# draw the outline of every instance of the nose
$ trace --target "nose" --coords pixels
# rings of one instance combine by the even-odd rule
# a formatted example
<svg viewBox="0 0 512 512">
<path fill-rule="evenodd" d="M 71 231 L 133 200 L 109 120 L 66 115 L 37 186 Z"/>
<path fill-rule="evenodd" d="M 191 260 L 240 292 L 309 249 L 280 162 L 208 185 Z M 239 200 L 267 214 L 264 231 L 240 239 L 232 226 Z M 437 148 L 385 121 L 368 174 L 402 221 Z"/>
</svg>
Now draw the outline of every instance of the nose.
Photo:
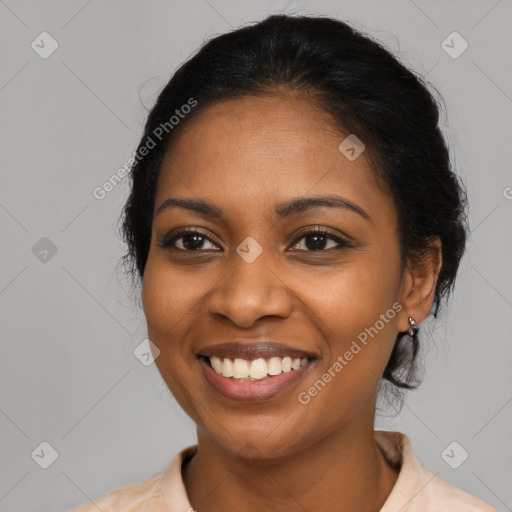
<svg viewBox="0 0 512 512">
<path fill-rule="evenodd" d="M 292 304 L 290 287 L 279 277 L 278 265 L 273 264 L 273 258 L 270 252 L 263 251 L 254 261 L 246 260 L 237 253 L 233 254 L 233 260 L 230 264 L 230 269 L 227 273 L 217 284 L 209 295 L 207 303 L 207 310 L 210 315 L 225 317 L 238 326 L 249 329 L 257 320 L 267 316 L 283 318 L 287 318 L 292 313 Z"/>
</svg>

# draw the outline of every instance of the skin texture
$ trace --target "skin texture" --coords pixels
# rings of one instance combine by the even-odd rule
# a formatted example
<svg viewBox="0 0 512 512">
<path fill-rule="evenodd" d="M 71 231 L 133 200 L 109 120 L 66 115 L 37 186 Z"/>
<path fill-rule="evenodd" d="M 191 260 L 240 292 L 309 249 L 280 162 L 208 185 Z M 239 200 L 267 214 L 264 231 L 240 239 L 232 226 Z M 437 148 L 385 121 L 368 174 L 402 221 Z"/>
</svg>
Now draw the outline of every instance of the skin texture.
<svg viewBox="0 0 512 512">
<path fill-rule="evenodd" d="M 401 269 L 396 208 L 390 195 L 377 184 L 364 153 L 351 163 L 337 148 L 347 134 L 340 133 L 331 117 L 307 99 L 288 94 L 235 99 L 208 106 L 181 126 L 165 156 L 158 183 L 150 250 L 143 280 L 143 303 L 150 338 L 162 352 L 155 362 L 163 378 L 180 405 L 196 423 L 199 450 L 182 472 L 191 505 L 202 512 L 240 508 L 250 512 L 255 510 L 376 511 L 384 504 L 399 473 L 388 465 L 373 438 L 375 407 L 378 386 L 398 332 L 406 331 L 408 315 L 421 323 L 430 310 L 441 261 L 439 242 L 434 242 L 430 257 L 413 267 Z M 275 340 L 313 353 L 318 357 L 299 382 L 282 395 L 261 403 L 241 403 L 224 398 L 208 384 L 195 355 L 202 348 L 236 338 Z M 333 379 L 305 406 L 296 398 L 323 375 L 364 329 L 374 325 L 395 302 L 403 307 Z M 279 220 L 274 213 L 276 204 L 295 198 L 336 194 L 365 210 L 368 219 L 346 208 L 319 207 Z M 224 219 L 215 219 L 184 208 L 168 208 L 156 214 L 159 205 L 169 197 L 208 200 L 223 209 Z M 175 250 L 158 246 L 167 234 L 180 228 L 199 228 L 206 237 L 199 249 L 186 250 L 186 236 L 174 241 Z M 350 243 L 346 248 L 328 237 L 318 251 L 309 249 L 302 233 L 318 225 Z M 235 250 L 248 235 L 254 238 L 264 251 L 253 263 L 247 263 Z"/>
</svg>

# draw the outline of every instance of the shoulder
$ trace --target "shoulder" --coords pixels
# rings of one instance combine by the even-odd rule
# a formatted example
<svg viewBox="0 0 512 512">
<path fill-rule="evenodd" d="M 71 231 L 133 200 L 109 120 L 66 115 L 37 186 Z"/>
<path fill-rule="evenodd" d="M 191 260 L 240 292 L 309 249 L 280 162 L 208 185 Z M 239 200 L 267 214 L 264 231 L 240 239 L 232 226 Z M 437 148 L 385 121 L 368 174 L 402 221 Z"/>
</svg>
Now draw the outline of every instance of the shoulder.
<svg viewBox="0 0 512 512">
<path fill-rule="evenodd" d="M 162 500 L 161 482 L 164 472 L 160 472 L 140 483 L 133 484 L 114 490 L 99 498 L 88 502 L 71 512 L 98 512 L 99 509 L 103 512 L 133 512 L 157 510 L 161 510 Z"/>
<path fill-rule="evenodd" d="M 389 463 L 394 466 L 400 468 L 399 475 L 394 487 L 380 512 L 395 512 L 399 510 L 407 512 L 497 512 L 494 508 L 479 498 L 441 479 L 423 467 L 413 452 L 410 441 L 406 435 L 399 432 L 375 431 L 375 439 Z"/>
<path fill-rule="evenodd" d="M 424 470 L 426 475 L 431 478 L 425 497 L 428 501 L 428 505 L 433 510 L 447 511 L 482 512 L 495 512 L 497 510 L 479 498 L 439 478 L 428 471 Z"/>
<path fill-rule="evenodd" d="M 165 470 L 154 475 L 143 482 L 129 485 L 115 490 L 97 499 L 90 501 L 71 512 L 119 512 L 164 512 L 172 510 L 187 510 L 191 509 L 182 478 L 182 464 L 195 454 L 198 445 L 193 445 L 184 449 L 175 455 Z"/>
</svg>

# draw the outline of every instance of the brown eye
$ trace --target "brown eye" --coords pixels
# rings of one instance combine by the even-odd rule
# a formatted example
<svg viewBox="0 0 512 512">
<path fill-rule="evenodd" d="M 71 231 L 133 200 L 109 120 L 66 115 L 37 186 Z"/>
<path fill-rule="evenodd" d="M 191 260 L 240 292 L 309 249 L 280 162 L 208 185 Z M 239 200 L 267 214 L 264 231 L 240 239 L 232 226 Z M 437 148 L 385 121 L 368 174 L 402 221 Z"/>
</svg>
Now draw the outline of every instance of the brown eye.
<svg viewBox="0 0 512 512">
<path fill-rule="evenodd" d="M 328 249 L 344 247 L 348 247 L 349 245 L 345 240 L 325 230 L 319 229 L 315 229 L 302 233 L 301 237 L 293 244 L 292 248 L 298 248 L 300 240 L 305 240 L 303 247 L 298 249 L 306 252 L 321 251 Z M 326 247 L 330 242 L 334 242 L 334 246 Z"/>
<path fill-rule="evenodd" d="M 190 252 L 198 252 L 202 250 L 216 250 L 204 246 L 209 244 L 218 247 L 210 238 L 200 231 L 194 230 L 184 230 L 167 236 L 158 246 L 171 250 Z"/>
</svg>

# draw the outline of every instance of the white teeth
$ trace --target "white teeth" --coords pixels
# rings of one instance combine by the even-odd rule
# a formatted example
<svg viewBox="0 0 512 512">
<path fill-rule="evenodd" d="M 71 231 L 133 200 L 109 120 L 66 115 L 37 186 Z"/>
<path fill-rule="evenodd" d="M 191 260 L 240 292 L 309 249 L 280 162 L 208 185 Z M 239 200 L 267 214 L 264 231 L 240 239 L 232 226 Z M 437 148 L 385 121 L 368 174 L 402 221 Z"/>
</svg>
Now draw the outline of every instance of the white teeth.
<svg viewBox="0 0 512 512">
<path fill-rule="evenodd" d="M 225 358 L 223 361 L 222 366 L 222 370 L 221 372 L 224 377 L 233 377 L 233 362 L 231 359 Z"/>
<path fill-rule="evenodd" d="M 308 359 L 306 358 L 277 357 L 272 357 L 268 359 L 260 358 L 253 360 L 221 358 L 215 356 L 209 357 L 211 365 L 215 372 L 229 378 L 244 379 L 249 377 L 256 380 L 260 380 L 270 376 L 280 375 L 282 373 L 288 373 L 293 370 L 298 370 L 299 368 L 308 364 Z"/>
<path fill-rule="evenodd" d="M 221 361 L 218 357 L 213 356 L 213 357 L 210 358 L 210 361 L 213 368 L 218 374 L 221 374 L 222 372 L 222 367 L 223 365 Z"/>
<path fill-rule="evenodd" d="M 282 360 L 282 371 L 285 373 L 287 373 L 292 370 L 291 369 L 292 360 L 291 357 L 284 357 Z"/>
<path fill-rule="evenodd" d="M 249 365 L 247 360 L 241 359 L 235 359 L 233 365 L 233 377 L 238 378 L 245 378 L 249 376 Z"/>
<path fill-rule="evenodd" d="M 255 379 L 261 379 L 267 377 L 267 364 L 264 358 L 259 358 L 251 361 L 249 369 L 249 376 Z"/>
<path fill-rule="evenodd" d="M 281 358 L 277 357 L 272 357 L 269 359 L 268 368 L 268 375 L 274 376 L 280 374 L 282 369 L 281 366 Z"/>
</svg>

